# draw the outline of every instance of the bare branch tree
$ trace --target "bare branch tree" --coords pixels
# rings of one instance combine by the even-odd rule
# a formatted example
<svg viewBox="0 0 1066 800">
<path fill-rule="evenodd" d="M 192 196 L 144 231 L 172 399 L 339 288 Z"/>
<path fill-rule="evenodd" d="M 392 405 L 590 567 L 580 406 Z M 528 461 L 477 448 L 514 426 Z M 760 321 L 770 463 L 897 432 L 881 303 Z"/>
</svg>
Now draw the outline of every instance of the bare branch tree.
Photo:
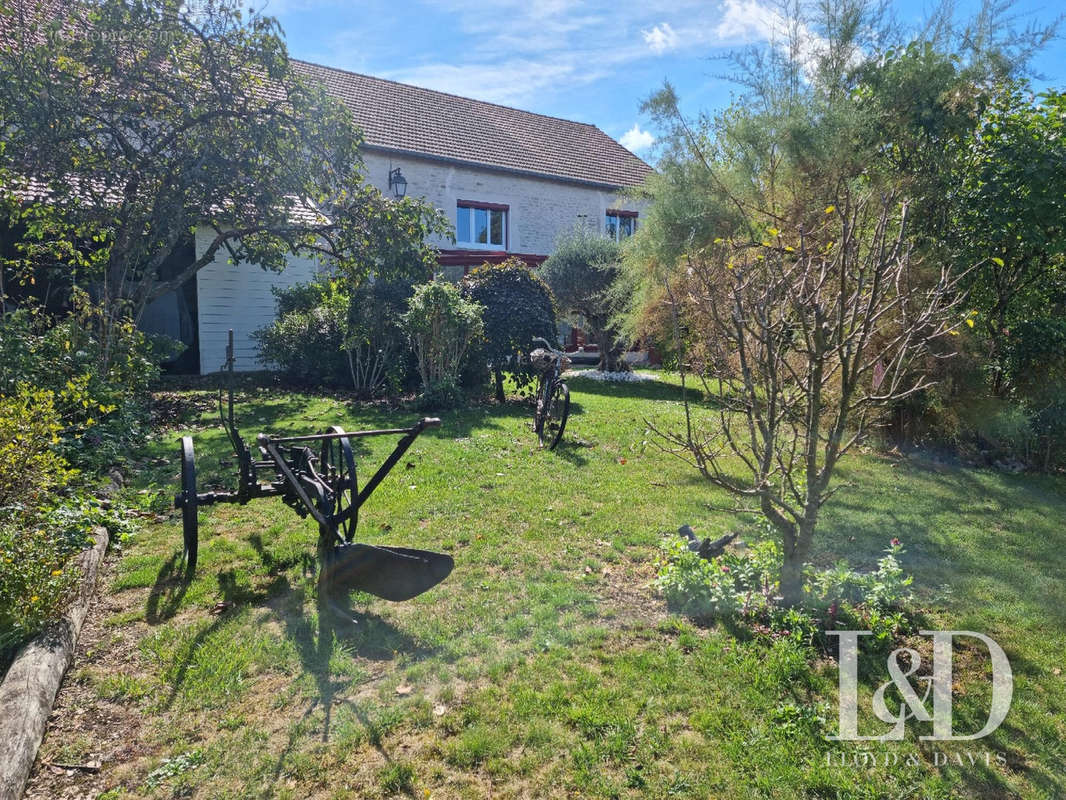
<svg viewBox="0 0 1066 800">
<path fill-rule="evenodd" d="M 679 285 L 667 288 L 679 320 L 691 334 L 689 358 L 718 410 L 710 420 L 696 420 L 687 398 L 685 430 L 663 430 L 652 425 L 664 448 L 694 465 L 708 481 L 735 496 L 738 509 L 762 513 L 781 535 L 784 553 L 780 592 L 791 606 L 802 600 L 804 564 L 809 556 L 821 508 L 836 490 L 830 483 L 838 460 L 868 433 L 876 410 L 930 385 L 922 367 L 934 340 L 952 334 L 962 321 L 956 312 L 958 278 L 942 268 L 936 278 L 918 259 L 907 237 L 908 204 L 891 192 L 842 188 L 837 202 L 789 231 L 768 227 L 763 241 L 719 241 L 690 255 Z"/>
</svg>

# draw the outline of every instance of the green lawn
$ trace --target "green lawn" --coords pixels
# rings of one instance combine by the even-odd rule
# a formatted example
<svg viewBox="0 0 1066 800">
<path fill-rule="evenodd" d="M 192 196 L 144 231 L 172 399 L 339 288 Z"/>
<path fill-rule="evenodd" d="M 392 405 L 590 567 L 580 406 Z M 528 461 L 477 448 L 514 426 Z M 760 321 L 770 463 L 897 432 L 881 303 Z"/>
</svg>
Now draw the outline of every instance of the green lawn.
<svg viewBox="0 0 1066 800">
<path fill-rule="evenodd" d="M 871 568 L 892 536 L 905 541 L 904 568 L 914 573 L 926 627 L 976 630 L 996 638 L 1011 658 L 1015 679 L 1014 707 L 998 732 L 981 742 L 919 743 L 912 729 L 904 743 L 839 745 L 824 738 L 836 731 L 836 664 L 790 643 L 736 637 L 721 627 L 700 627 L 670 614 L 652 586 L 660 543 L 683 522 L 710 536 L 740 528 L 749 541 L 759 533 L 753 522 L 706 508 L 727 501 L 702 484 L 693 470 L 653 447 L 642 420 L 680 421 L 677 387 L 665 383 L 604 385 L 576 378 L 567 435 L 556 453 L 537 450 L 526 407 L 487 405 L 444 415 L 443 428 L 423 435 L 362 511 L 359 539 L 450 551 L 457 566 L 446 582 L 408 604 L 356 597 L 365 618 L 355 627 L 319 626 L 312 575 L 315 527 L 275 499 L 201 512 L 199 569 L 190 585 L 178 579 L 181 531 L 177 516 L 145 527 L 109 574 L 104 638 L 68 678 L 93 705 L 78 737 L 49 736 L 41 756 L 66 763 L 97 751 L 106 726 L 123 719 L 137 745 L 101 773 L 108 797 L 663 797 L 869 798 L 892 797 L 1059 797 L 1066 794 L 1066 678 L 1058 671 L 1066 653 L 1066 480 L 952 468 L 861 453 L 843 462 L 839 479 L 852 485 L 832 500 L 817 544 L 820 563 L 846 556 L 856 567 Z M 244 434 L 314 432 L 335 423 L 351 429 L 408 424 L 419 415 L 260 389 L 241 396 L 237 411 Z M 161 491 L 160 510 L 177 490 L 176 439 L 185 432 L 195 435 L 202 486 L 231 480 L 225 438 L 208 411 L 199 425 L 165 432 L 142 457 L 132 490 Z M 958 730 L 975 730 L 983 721 L 985 697 L 968 682 L 954 702 Z M 361 478 L 371 474 L 395 440 L 360 442 Z M 896 766 L 840 766 L 861 750 L 898 754 Z M 984 662 L 956 653 L 959 678 L 981 676 Z M 869 677 L 865 696 L 889 677 Z M 942 750 L 950 764 L 935 766 Z"/>
</svg>

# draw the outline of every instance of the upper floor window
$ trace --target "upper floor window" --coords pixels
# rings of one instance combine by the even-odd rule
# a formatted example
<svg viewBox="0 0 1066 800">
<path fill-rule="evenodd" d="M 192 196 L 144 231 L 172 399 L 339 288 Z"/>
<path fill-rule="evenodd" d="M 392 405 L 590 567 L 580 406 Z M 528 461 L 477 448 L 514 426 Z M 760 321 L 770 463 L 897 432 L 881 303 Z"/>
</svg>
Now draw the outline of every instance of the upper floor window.
<svg viewBox="0 0 1066 800">
<path fill-rule="evenodd" d="M 605 233 L 610 238 L 619 241 L 633 234 L 637 226 L 637 211 L 607 210 L 605 220 Z"/>
<path fill-rule="evenodd" d="M 507 249 L 507 219 L 509 207 L 505 205 L 459 200 L 457 206 L 456 229 L 457 243 L 477 248 Z"/>
</svg>

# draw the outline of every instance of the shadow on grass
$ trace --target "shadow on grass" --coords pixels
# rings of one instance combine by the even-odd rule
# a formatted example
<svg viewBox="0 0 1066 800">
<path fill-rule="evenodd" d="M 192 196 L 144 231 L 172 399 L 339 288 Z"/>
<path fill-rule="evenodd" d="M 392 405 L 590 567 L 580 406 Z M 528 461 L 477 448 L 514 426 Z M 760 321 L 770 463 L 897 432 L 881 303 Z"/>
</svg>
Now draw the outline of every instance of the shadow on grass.
<svg viewBox="0 0 1066 800">
<path fill-rule="evenodd" d="M 315 679 L 316 694 L 300 718 L 306 721 L 319 708 L 323 715 L 321 741 L 330 741 L 334 706 L 345 705 L 367 730 L 367 739 L 388 764 L 392 761 L 375 722 L 367 711 L 350 698 L 338 698 L 336 694 L 351 687 L 349 678 L 335 679 L 331 670 L 331 662 L 338 646 L 349 654 L 371 660 L 392 660 L 400 653 L 418 660 L 435 652 L 375 614 L 354 612 L 350 618 L 339 613 L 337 608 L 326 599 L 326 593 L 319 584 L 315 603 L 316 613 L 313 621 L 304 610 L 306 598 L 303 588 L 295 588 L 280 600 L 278 610 L 287 636 L 294 644 L 303 671 Z M 272 796 L 273 788 L 284 773 L 300 736 L 300 726 L 293 726 L 286 745 L 277 758 L 268 795 Z"/>
<path fill-rule="evenodd" d="M 185 646 L 163 707 L 169 710 L 181 692 L 188 670 L 198 651 L 232 616 L 230 610 L 237 606 L 269 608 L 278 614 L 306 672 L 315 676 L 319 686 L 319 699 L 328 713 L 334 688 L 329 677 L 329 665 L 336 642 L 340 642 L 348 653 L 370 660 L 392 660 L 399 652 L 419 659 L 434 652 L 379 617 L 369 613 L 353 613 L 354 620 L 338 620 L 334 612 L 317 603 L 317 621 L 308 620 L 305 610 L 305 589 L 292 585 L 284 572 L 299 565 L 303 575 L 314 577 L 318 571 L 315 559 L 308 554 L 280 560 L 265 548 L 260 535 L 251 535 L 250 540 L 271 580 L 254 589 L 240 583 L 235 570 L 230 569 L 217 573 L 220 613 Z M 181 556 L 176 553 L 162 565 L 147 602 L 146 620 L 154 625 L 168 621 L 176 614 L 189 584 L 180 568 Z"/>
<path fill-rule="evenodd" d="M 998 730 L 983 740 L 952 747 L 950 743 L 930 743 L 926 757 L 963 752 L 964 764 L 950 763 L 942 770 L 945 777 L 967 788 L 966 796 L 993 797 L 1015 796 L 995 762 L 990 766 L 983 761 L 984 751 L 1005 755 L 1007 773 L 1021 773 L 1047 797 L 1062 796 L 1066 771 L 1066 751 L 1051 720 L 1062 708 L 1040 683 L 1047 680 L 1049 666 L 1032 658 L 1052 646 L 1066 625 L 1066 595 L 1056 577 L 1066 571 L 1064 536 L 1054 523 L 1066 512 L 1062 480 L 1045 476 L 1010 476 L 934 463 L 905 461 L 894 466 L 901 480 L 899 502 L 856 487 L 835 503 L 842 519 L 826 531 L 833 543 L 855 549 L 873 563 L 886 537 L 895 532 L 909 547 L 901 562 L 921 586 L 948 585 L 960 592 L 958 601 L 938 599 L 935 603 L 952 621 L 952 627 L 968 628 L 991 635 L 1008 655 L 1015 681 L 1015 702 L 1038 702 L 1048 713 L 1028 716 L 1020 709 L 1012 710 Z M 953 706 L 954 730 L 961 735 L 978 731 L 988 718 L 987 697 L 982 702 L 962 700 Z M 981 682 L 988 656 L 983 645 L 956 643 L 956 655 L 970 649 L 977 651 L 961 661 L 973 680 Z M 976 604 L 964 596 L 967 591 L 979 591 L 988 601 Z M 970 764 L 966 750 L 979 754 L 978 764 Z M 874 525 L 861 525 L 863 514 L 875 517 Z M 965 526 L 966 539 L 958 538 L 957 527 Z"/>
<path fill-rule="evenodd" d="M 181 551 L 174 553 L 161 567 L 147 598 L 145 617 L 148 624 L 155 625 L 170 619 L 177 611 L 185 595 L 192 577 L 184 567 Z"/>
<path fill-rule="evenodd" d="M 258 532 L 247 537 L 249 542 L 259 557 L 261 562 L 270 575 L 277 575 L 288 569 L 300 566 L 303 573 L 307 574 L 315 571 L 315 563 L 314 556 L 308 552 L 301 552 L 279 560 L 265 545 L 262 537 Z"/>
<path fill-rule="evenodd" d="M 181 691 L 191 664 L 200 648 L 221 627 L 229 620 L 230 616 L 224 609 L 210 625 L 203 628 L 184 648 L 184 653 L 171 684 L 170 691 L 162 706 L 166 711 L 171 708 Z M 283 578 L 276 579 L 263 590 L 256 592 L 243 591 L 239 589 L 232 569 L 217 575 L 220 592 L 227 609 L 241 600 L 251 597 L 264 598 L 272 594 L 284 591 L 288 588 L 288 581 Z M 156 618 L 156 622 L 163 622 L 166 618 Z"/>
<path fill-rule="evenodd" d="M 599 381 L 581 377 L 564 377 L 572 392 L 576 391 L 586 394 L 607 396 L 620 398 L 680 402 L 682 398 L 682 390 L 679 385 L 662 382 L 657 380 L 633 382 L 613 382 Z M 711 398 L 705 396 L 703 389 L 690 381 L 686 390 L 689 401 L 695 403 L 709 402 Z"/>
<path fill-rule="evenodd" d="M 820 549 L 847 553 L 854 566 L 873 567 L 888 539 L 896 535 L 909 549 L 902 559 L 903 568 L 915 572 L 916 582 L 927 586 L 984 581 L 994 586 L 994 594 L 1026 607 L 1025 626 L 1038 626 L 1041 619 L 1061 630 L 1066 624 L 1066 597 L 1049 595 L 1047 576 L 1066 572 L 1065 537 L 1052 527 L 1036 531 L 1014 514 L 1027 509 L 1046 509 L 1040 520 L 1060 519 L 1066 512 L 1060 481 L 1034 479 L 1030 476 L 996 476 L 996 480 L 981 480 L 981 474 L 965 468 L 926 469 L 903 464 L 897 467 L 906 484 L 897 501 L 853 486 L 833 500 L 833 516 L 820 543 Z M 965 523 L 969 533 L 965 542 L 956 541 L 951 532 L 943 529 L 945 511 L 963 518 L 954 525 Z M 964 511 L 952 506 L 953 498 L 965 498 L 970 507 Z M 1054 592 L 1061 593 L 1061 584 L 1054 584 Z"/>
<path fill-rule="evenodd" d="M 575 416 L 583 415 L 586 412 L 581 403 L 571 399 L 568 414 L 568 419 Z"/>
<path fill-rule="evenodd" d="M 345 705 L 367 730 L 370 743 L 377 748 L 387 763 L 392 760 L 382 744 L 383 737 L 371 713 L 350 699 L 337 697 L 339 692 L 351 689 L 351 677 L 333 675 L 335 654 L 340 650 L 345 656 L 377 661 L 390 661 L 401 655 L 418 661 L 437 652 L 377 615 L 364 610 L 343 617 L 324 599 L 325 591 L 317 590 L 314 611 L 309 610 L 306 580 L 293 584 L 290 579 L 294 570 L 317 583 L 318 573 L 316 559 L 308 553 L 278 559 L 257 533 L 248 537 L 268 575 L 268 581 L 254 589 L 239 583 L 234 569 L 225 570 L 216 575 L 223 606 L 221 613 L 181 647 L 163 709 L 171 709 L 183 691 L 187 676 L 202 646 L 233 618 L 232 608 L 240 606 L 269 610 L 278 619 L 298 658 L 302 672 L 314 680 L 314 695 L 301 719 L 306 720 L 320 709 L 323 716 L 321 739 L 329 742 L 335 706 Z M 151 624 L 163 623 L 175 615 L 189 585 L 182 574 L 180 553 L 171 557 L 161 568 L 149 596 L 146 616 Z M 263 796 L 271 796 L 299 743 L 304 726 L 295 725 L 275 766 L 270 787 L 264 787 Z"/>
<path fill-rule="evenodd" d="M 588 458 L 583 453 L 589 446 L 568 436 L 565 430 L 564 435 L 554 450 L 550 451 L 544 450 L 545 454 L 552 455 L 569 462 L 577 466 L 585 466 L 588 462 Z"/>
</svg>

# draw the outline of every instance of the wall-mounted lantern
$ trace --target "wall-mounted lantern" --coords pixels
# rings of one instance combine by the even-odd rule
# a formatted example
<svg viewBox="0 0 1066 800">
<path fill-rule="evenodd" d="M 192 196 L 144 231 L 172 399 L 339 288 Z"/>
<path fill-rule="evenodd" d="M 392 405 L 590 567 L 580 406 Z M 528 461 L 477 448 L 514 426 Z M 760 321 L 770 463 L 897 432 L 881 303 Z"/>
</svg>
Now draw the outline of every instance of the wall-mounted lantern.
<svg viewBox="0 0 1066 800">
<path fill-rule="evenodd" d="M 399 199 L 405 196 L 407 185 L 407 179 L 401 174 L 401 169 L 398 167 L 390 170 L 388 185 L 389 189 L 393 190 L 396 198 Z"/>
</svg>

